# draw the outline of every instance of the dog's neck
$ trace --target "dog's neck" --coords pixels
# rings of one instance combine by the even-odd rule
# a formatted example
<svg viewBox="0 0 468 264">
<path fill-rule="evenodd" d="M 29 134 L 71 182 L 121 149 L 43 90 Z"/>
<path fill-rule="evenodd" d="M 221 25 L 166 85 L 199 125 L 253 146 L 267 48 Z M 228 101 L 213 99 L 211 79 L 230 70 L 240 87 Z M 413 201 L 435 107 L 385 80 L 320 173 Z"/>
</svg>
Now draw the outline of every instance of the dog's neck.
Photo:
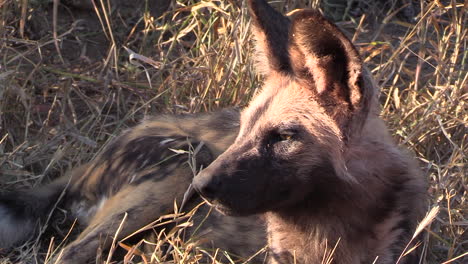
<svg viewBox="0 0 468 264">
<path fill-rule="evenodd" d="M 401 186 L 404 186 L 407 169 L 392 152 L 385 152 L 371 151 L 374 155 L 365 155 L 366 150 L 353 154 L 364 159 L 347 164 L 350 174 L 355 175 L 359 184 L 345 183 L 333 177 L 324 177 L 326 181 L 316 187 L 311 193 L 300 202 L 265 214 L 267 225 L 271 255 L 271 263 L 372 263 L 375 256 L 369 256 L 365 253 L 372 248 L 380 248 L 375 243 L 376 230 L 383 234 L 392 230 L 383 230 L 381 226 L 392 227 L 388 223 L 384 223 L 385 218 L 392 219 L 390 215 L 398 195 L 397 191 L 402 191 Z M 386 166 L 375 166 L 372 158 L 388 160 Z M 372 149 L 372 146 L 366 146 L 362 149 Z M 335 261 L 326 261 L 331 257 Z M 360 256 L 355 252 L 360 252 Z M 389 177 L 380 177 L 385 175 Z"/>
<path fill-rule="evenodd" d="M 357 240 L 362 236 L 362 232 L 365 232 L 363 223 L 359 223 L 359 218 L 350 220 L 350 216 L 346 217 L 346 211 L 350 209 L 342 210 L 332 205 L 328 207 L 316 208 L 322 212 L 315 212 L 313 207 L 296 208 L 288 210 L 271 212 L 265 214 L 267 224 L 268 238 L 270 250 L 270 263 L 360 263 L 353 258 L 352 251 L 359 249 L 358 244 L 350 245 L 350 242 Z M 339 262 L 329 261 L 327 259 L 339 259 Z M 313 203 L 302 205 L 309 206 Z M 326 214 L 324 210 L 328 211 Z"/>
</svg>

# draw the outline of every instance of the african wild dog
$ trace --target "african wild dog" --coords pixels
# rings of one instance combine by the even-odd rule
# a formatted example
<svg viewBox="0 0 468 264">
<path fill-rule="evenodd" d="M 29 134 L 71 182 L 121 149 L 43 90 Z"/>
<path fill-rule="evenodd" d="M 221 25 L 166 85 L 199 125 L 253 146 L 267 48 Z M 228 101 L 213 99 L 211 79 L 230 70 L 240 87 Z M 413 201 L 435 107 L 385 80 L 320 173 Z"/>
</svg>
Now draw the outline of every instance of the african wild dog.
<svg viewBox="0 0 468 264">
<path fill-rule="evenodd" d="M 334 263 L 372 263 L 378 255 L 378 263 L 394 263 L 411 234 L 424 208 L 424 183 L 413 163 L 394 146 L 378 114 L 375 86 L 363 67 L 356 49 L 339 30 L 316 12 L 308 10 L 297 11 L 288 18 L 275 11 L 263 0 L 250 0 L 249 7 L 253 20 L 261 66 L 266 79 L 262 90 L 242 113 L 232 110 L 209 114 L 177 116 L 166 115 L 147 120 L 122 134 L 93 160 L 52 183 L 34 190 L 0 196 L 0 248 L 9 247 L 33 235 L 36 219 L 43 219 L 65 189 L 62 204 L 85 228 L 77 238 L 64 249 L 59 263 L 84 263 L 95 256 L 98 247 L 108 248 L 122 219 L 128 215 L 116 239 L 123 238 L 162 215 L 172 212 L 174 199 L 179 204 L 193 177 L 193 171 L 187 162 L 188 156 L 172 149 L 194 150 L 197 166 L 207 167 L 192 183 L 202 196 L 223 213 L 240 215 L 236 217 L 213 213 L 205 220 L 203 207 L 199 215 L 205 229 L 196 234 L 206 243 L 248 257 L 264 246 L 266 239 L 263 225 L 254 214 L 263 214 L 266 221 L 271 263 L 320 263 L 335 245 Z M 414 254 L 405 257 L 401 263 L 412 263 L 416 258 Z M 192 208 L 200 197 L 193 197 L 186 208 Z"/>
<path fill-rule="evenodd" d="M 425 209 L 425 183 L 414 163 L 395 146 L 378 114 L 375 85 L 364 68 L 356 48 L 337 27 L 313 10 L 297 10 L 288 18 L 275 11 L 265 0 L 248 0 L 260 53 L 264 54 L 260 62 L 266 69 L 265 84 L 262 90 L 241 113 L 239 134 L 232 145 L 194 179 L 193 186 L 209 203 L 225 214 L 243 216 L 255 214 L 265 214 L 271 263 L 320 263 L 327 260 L 334 246 L 333 263 L 395 263 L 410 239 Z M 419 263 L 417 252 L 405 256 L 400 263 Z"/>
</svg>

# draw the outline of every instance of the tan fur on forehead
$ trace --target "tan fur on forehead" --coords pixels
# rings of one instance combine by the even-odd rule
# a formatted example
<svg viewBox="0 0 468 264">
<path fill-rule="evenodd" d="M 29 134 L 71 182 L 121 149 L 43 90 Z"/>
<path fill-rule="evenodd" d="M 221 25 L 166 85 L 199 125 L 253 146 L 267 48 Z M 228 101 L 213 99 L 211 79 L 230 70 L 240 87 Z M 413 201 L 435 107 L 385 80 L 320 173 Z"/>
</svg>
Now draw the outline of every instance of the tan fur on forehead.
<svg viewBox="0 0 468 264">
<path fill-rule="evenodd" d="M 257 127 L 262 127 L 266 125 L 274 126 L 277 124 L 298 121 L 302 123 L 311 133 L 323 135 L 319 140 L 333 135 L 339 141 L 341 137 L 341 131 L 336 124 L 326 113 L 323 107 L 318 104 L 315 99 L 315 95 L 307 88 L 302 87 L 297 83 L 287 77 L 281 76 L 275 76 L 272 78 L 267 79 L 263 89 L 243 112 L 241 119 L 243 124 L 252 124 L 249 126 L 242 126 L 241 131 L 247 129 L 251 131 Z"/>
<path fill-rule="evenodd" d="M 343 151 L 345 147 L 342 134 L 340 129 L 334 120 L 327 114 L 325 110 L 315 99 L 316 96 L 309 88 L 303 87 L 292 79 L 281 75 L 272 75 L 266 81 L 263 89 L 243 112 L 241 118 L 242 122 L 241 130 L 239 134 L 239 138 L 244 138 L 247 134 L 256 135 L 261 135 L 274 128 L 288 123 L 299 123 L 307 129 L 309 134 L 313 135 L 316 142 L 326 149 L 328 154 L 337 174 L 345 180 L 354 180 L 348 175 L 343 156 Z"/>
</svg>

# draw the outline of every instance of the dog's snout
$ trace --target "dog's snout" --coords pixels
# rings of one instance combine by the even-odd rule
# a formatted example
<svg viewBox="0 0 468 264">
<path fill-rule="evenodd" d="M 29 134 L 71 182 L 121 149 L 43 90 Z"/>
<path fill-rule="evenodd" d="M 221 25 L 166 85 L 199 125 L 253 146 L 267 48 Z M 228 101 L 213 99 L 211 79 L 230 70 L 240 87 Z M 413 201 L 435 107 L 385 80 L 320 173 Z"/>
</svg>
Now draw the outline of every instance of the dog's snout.
<svg viewBox="0 0 468 264">
<path fill-rule="evenodd" d="M 193 186 L 196 191 L 207 200 L 211 200 L 215 199 L 216 194 L 219 188 L 220 183 L 217 177 L 212 176 L 208 171 L 205 170 L 201 172 L 194 178 L 193 182 Z"/>
</svg>

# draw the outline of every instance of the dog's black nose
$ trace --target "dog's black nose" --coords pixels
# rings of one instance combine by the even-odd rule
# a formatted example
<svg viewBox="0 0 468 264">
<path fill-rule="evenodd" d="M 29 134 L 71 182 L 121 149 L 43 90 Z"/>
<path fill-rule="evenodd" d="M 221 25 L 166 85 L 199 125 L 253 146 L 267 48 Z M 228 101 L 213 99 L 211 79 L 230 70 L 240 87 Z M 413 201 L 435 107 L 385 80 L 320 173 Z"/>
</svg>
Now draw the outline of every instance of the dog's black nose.
<svg viewBox="0 0 468 264">
<path fill-rule="evenodd" d="M 214 176 L 209 172 L 209 168 L 207 168 L 199 173 L 194 179 L 192 184 L 194 188 L 201 196 L 210 201 L 215 199 L 216 198 L 216 194 L 219 190 L 219 186 L 220 184 L 218 179 L 219 178 Z"/>
</svg>

